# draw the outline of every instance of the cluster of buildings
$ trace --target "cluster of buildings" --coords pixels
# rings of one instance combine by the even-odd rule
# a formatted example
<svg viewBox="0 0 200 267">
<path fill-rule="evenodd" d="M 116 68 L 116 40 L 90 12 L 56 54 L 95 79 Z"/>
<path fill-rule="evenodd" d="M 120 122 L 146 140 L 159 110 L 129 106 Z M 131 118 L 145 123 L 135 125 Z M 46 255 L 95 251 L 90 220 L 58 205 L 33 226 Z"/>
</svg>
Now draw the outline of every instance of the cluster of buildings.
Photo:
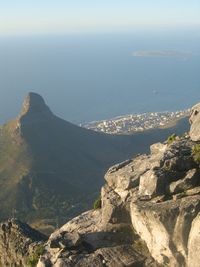
<svg viewBox="0 0 200 267">
<path fill-rule="evenodd" d="M 176 121 L 189 115 L 190 110 L 181 110 L 183 111 L 169 112 L 154 112 L 139 114 L 133 114 L 116 117 L 111 119 L 86 123 L 81 124 L 81 126 L 95 131 L 102 132 L 110 134 L 132 134 L 132 133 L 151 129 L 156 128 L 166 127 L 171 125 L 172 123 L 176 123 Z"/>
</svg>

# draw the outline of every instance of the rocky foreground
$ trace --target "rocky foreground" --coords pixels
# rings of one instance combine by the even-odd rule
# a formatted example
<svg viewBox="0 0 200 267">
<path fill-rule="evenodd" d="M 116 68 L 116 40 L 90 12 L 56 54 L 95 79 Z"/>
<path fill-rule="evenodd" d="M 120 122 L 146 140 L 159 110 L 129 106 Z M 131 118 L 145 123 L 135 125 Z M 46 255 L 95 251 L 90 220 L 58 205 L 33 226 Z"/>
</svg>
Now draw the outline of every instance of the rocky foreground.
<svg viewBox="0 0 200 267">
<path fill-rule="evenodd" d="M 46 236 L 33 229 L 28 225 L 23 223 L 16 219 L 12 219 L 0 225 L 0 266 L 4 267 L 5 266 L 13 266 L 11 267 L 20 266 L 29 266 L 29 262 L 32 256 L 38 248 L 42 248 L 47 240 Z"/>
<path fill-rule="evenodd" d="M 181 137 L 171 136 L 164 144 L 158 143 L 151 146 L 149 155 L 139 155 L 133 159 L 121 163 L 110 168 L 105 176 L 106 182 L 101 191 L 101 208 L 94 210 L 84 213 L 70 221 L 52 234 L 45 244 L 43 239 L 37 241 L 37 248 L 43 242 L 44 250 L 37 254 L 38 260 L 37 267 L 74 267 L 122 267 L 126 266 L 147 267 L 200 267 L 200 262 L 200 155 L 200 104 L 193 107 L 190 118 L 191 126 L 190 134 Z M 30 258 L 34 256 L 30 249 L 36 241 L 28 238 L 26 233 L 19 231 L 22 239 L 14 239 L 11 243 L 8 232 L 13 230 L 8 230 L 7 224 L 2 224 L 0 234 L 0 241 L 1 261 L 3 266 L 34 266 L 36 260 L 31 263 Z M 20 247 L 29 240 L 23 252 L 26 261 L 14 255 L 19 254 L 15 241 Z"/>
</svg>

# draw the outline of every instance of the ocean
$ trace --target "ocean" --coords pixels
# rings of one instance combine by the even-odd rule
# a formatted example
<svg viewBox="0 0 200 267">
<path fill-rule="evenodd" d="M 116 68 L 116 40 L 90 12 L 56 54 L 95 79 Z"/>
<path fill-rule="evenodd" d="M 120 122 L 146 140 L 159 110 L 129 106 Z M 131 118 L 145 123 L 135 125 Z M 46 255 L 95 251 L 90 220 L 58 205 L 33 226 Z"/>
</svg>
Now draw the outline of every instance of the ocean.
<svg viewBox="0 0 200 267">
<path fill-rule="evenodd" d="M 61 36 L 32 36 L 0 37 L 0 124 L 18 115 L 24 97 L 30 90 L 42 95 L 54 113 L 67 120 L 77 124 L 97 120 L 106 119 L 126 114 L 159 111 L 172 111 L 186 109 L 200 101 L 200 32 L 196 29 L 188 29 L 184 31 L 178 31 L 142 32 L 104 33 L 70 34 Z M 135 56 L 139 51 L 143 51 L 144 56 Z M 164 56 L 160 56 L 164 51 L 173 51 Z M 147 56 L 149 51 L 154 51 L 152 56 Z"/>
</svg>

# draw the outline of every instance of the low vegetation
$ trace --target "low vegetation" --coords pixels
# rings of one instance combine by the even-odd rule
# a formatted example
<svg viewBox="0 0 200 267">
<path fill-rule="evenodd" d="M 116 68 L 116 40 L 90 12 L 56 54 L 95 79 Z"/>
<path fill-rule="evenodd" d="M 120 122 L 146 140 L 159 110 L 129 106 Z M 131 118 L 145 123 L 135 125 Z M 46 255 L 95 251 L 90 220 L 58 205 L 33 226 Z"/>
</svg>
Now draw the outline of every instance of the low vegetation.
<svg viewBox="0 0 200 267">
<path fill-rule="evenodd" d="M 44 245 L 43 244 L 39 244 L 41 245 L 38 245 L 34 252 L 27 260 L 27 266 L 30 267 L 35 267 L 38 262 L 39 259 L 41 255 L 43 255 L 45 251 Z"/>
<path fill-rule="evenodd" d="M 200 144 L 197 144 L 193 146 L 192 151 L 192 155 L 195 162 L 200 165 Z"/>
<path fill-rule="evenodd" d="M 172 144 L 175 140 L 176 140 L 177 136 L 176 134 L 172 134 L 172 135 L 168 137 L 167 142 L 168 145 Z"/>
<path fill-rule="evenodd" d="M 101 207 L 101 196 L 100 196 L 94 201 L 93 208 L 94 209 L 100 209 Z"/>
</svg>

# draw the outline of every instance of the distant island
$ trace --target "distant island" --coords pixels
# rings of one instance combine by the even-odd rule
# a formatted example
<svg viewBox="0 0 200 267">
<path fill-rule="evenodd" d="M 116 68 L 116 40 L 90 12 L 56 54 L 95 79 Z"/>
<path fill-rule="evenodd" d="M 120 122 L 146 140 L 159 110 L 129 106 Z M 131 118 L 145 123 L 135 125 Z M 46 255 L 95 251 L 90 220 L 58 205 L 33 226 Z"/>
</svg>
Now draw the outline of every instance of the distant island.
<svg viewBox="0 0 200 267">
<path fill-rule="evenodd" d="M 187 59 L 192 56 L 192 53 L 188 52 L 179 51 L 169 50 L 153 50 L 151 51 L 137 51 L 133 52 L 133 56 L 136 57 L 169 57 L 178 58 Z"/>
</svg>

